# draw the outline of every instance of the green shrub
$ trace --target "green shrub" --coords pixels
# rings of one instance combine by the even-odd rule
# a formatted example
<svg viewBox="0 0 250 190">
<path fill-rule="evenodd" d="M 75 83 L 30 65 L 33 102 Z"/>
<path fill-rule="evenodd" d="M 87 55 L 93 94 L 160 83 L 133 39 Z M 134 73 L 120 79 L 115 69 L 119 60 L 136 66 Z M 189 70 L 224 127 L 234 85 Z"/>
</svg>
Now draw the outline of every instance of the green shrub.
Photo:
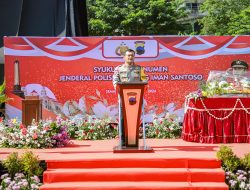
<svg viewBox="0 0 250 190">
<path fill-rule="evenodd" d="M 220 160 L 224 161 L 224 160 L 229 158 L 233 156 L 234 154 L 231 148 L 226 146 L 222 145 L 217 153 L 217 158 Z"/>
<path fill-rule="evenodd" d="M 34 153 L 30 151 L 26 151 L 22 156 L 21 158 L 22 164 L 22 168 L 24 173 L 29 177 L 36 175 L 39 176 L 43 171 L 43 169 L 39 166 L 39 162 L 40 162 L 37 156 L 33 154 Z"/>
<path fill-rule="evenodd" d="M 250 170 L 250 153 L 248 153 L 244 155 L 244 157 L 240 160 L 243 167 L 249 170 Z"/>
<path fill-rule="evenodd" d="M 43 170 L 39 165 L 40 162 L 37 156 L 32 153 L 34 152 L 28 151 L 24 152 L 21 157 L 19 157 L 17 152 L 11 153 L 3 163 L 3 165 L 7 170 L 12 180 L 14 178 L 15 174 L 19 173 L 23 173 L 28 177 L 34 176 L 35 175 L 39 176 L 43 171 Z"/>
<path fill-rule="evenodd" d="M 3 161 L 3 165 L 7 170 L 11 178 L 12 179 L 13 179 L 16 173 L 20 173 L 22 170 L 22 162 L 20 158 L 19 157 L 17 152 L 12 152 L 14 153 L 9 154 L 6 160 Z"/>
<path fill-rule="evenodd" d="M 231 148 L 223 145 L 224 146 L 221 146 L 219 151 L 217 153 L 217 158 L 222 161 L 222 167 L 227 171 L 234 171 L 238 168 L 239 168 L 241 164 L 240 160 L 233 152 Z"/>
<path fill-rule="evenodd" d="M 231 157 L 226 160 L 223 161 L 223 165 L 227 171 L 232 171 L 232 172 L 236 170 L 238 169 L 236 168 L 239 168 L 241 164 L 240 163 L 240 159 L 236 156 L 235 155 Z"/>
<path fill-rule="evenodd" d="M 240 159 L 233 153 L 232 149 L 226 146 L 221 146 L 219 151 L 217 153 L 217 158 L 221 160 L 222 162 L 222 166 L 225 171 L 225 177 L 226 182 L 229 187 L 230 190 L 245 190 L 250 189 L 250 162 L 250 153 L 246 154 L 242 159 Z"/>
</svg>

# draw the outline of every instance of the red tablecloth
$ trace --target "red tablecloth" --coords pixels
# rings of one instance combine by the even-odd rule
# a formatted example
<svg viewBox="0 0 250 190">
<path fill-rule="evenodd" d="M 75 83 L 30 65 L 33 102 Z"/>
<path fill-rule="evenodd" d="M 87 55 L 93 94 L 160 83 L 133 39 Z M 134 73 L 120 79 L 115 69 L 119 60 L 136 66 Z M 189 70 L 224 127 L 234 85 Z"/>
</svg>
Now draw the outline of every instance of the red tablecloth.
<svg viewBox="0 0 250 190">
<path fill-rule="evenodd" d="M 182 136 L 184 140 L 193 142 L 212 143 L 250 143 L 250 98 L 206 98 L 201 100 L 189 99 L 186 103 L 186 111 L 184 117 Z"/>
</svg>

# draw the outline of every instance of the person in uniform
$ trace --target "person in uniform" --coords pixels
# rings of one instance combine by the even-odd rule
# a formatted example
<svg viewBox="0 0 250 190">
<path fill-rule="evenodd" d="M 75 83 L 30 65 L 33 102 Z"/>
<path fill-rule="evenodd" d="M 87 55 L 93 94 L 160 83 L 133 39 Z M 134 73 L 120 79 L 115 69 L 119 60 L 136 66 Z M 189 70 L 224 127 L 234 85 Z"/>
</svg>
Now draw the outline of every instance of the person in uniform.
<svg viewBox="0 0 250 190">
<path fill-rule="evenodd" d="M 135 51 L 131 49 L 127 49 L 125 53 L 124 58 L 125 61 L 124 64 L 118 66 L 114 69 L 113 80 L 113 84 L 116 89 L 116 86 L 117 82 L 136 82 L 147 81 L 147 77 L 143 68 L 143 67 L 140 66 L 135 64 L 134 59 L 135 55 Z"/>
<path fill-rule="evenodd" d="M 121 65 L 117 66 L 114 70 L 113 79 L 113 84 L 115 89 L 117 90 L 117 88 L 116 87 L 118 82 L 147 82 L 148 80 L 144 70 L 144 68 L 139 65 L 135 64 L 134 60 L 135 56 L 135 51 L 131 49 L 127 49 L 129 50 L 126 50 L 124 57 L 125 62 Z M 121 117 L 121 121 L 122 127 L 121 125 L 122 131 L 121 130 L 122 141 L 122 146 L 126 145 L 125 144 L 125 140 L 124 121 L 123 116 Z"/>
</svg>

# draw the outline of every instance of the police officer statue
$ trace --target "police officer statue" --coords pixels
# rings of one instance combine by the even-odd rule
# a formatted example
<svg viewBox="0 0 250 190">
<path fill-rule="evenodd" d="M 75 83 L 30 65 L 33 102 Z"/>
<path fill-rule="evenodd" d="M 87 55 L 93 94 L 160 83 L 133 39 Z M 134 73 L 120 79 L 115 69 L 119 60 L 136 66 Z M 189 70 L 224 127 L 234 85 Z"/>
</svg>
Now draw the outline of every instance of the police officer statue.
<svg viewBox="0 0 250 190">
<path fill-rule="evenodd" d="M 245 74 L 248 69 L 248 65 L 245 61 L 239 60 L 235 60 L 231 63 L 231 67 L 233 71 L 232 70 L 233 75 L 240 75 L 238 76 Z"/>
</svg>

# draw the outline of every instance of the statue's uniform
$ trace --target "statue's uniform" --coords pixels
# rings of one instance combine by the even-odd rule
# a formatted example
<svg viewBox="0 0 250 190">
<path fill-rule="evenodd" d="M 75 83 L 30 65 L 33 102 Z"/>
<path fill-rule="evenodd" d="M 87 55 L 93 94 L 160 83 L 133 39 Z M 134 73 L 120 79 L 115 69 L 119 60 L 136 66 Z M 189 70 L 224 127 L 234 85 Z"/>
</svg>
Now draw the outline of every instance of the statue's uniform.
<svg viewBox="0 0 250 190">
<path fill-rule="evenodd" d="M 113 76 L 113 85 L 116 86 L 117 82 L 147 82 L 147 77 L 146 75 L 143 67 L 134 64 L 129 66 L 125 64 L 121 65 L 120 65 L 115 68 Z M 122 131 L 121 133 L 122 139 L 122 145 L 126 145 L 125 144 L 124 120 L 122 114 L 121 113 L 122 118 L 121 116 Z M 122 112 L 122 107 L 121 110 Z"/>
</svg>

